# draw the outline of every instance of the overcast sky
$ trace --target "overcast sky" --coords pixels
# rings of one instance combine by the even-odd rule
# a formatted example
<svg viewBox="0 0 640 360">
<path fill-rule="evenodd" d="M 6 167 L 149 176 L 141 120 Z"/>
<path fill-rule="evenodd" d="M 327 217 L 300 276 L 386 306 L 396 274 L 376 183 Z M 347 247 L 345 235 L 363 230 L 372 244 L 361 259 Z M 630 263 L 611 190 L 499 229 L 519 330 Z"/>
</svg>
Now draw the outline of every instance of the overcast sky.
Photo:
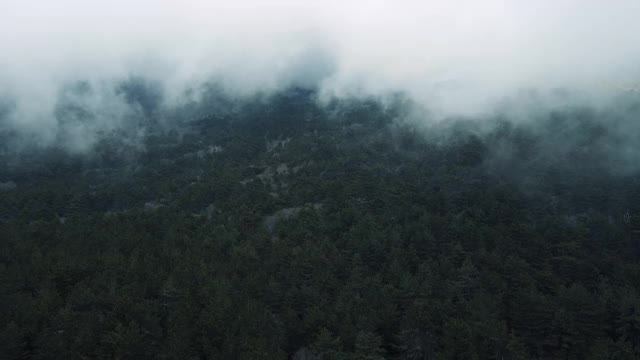
<svg viewBox="0 0 640 360">
<path fill-rule="evenodd" d="M 319 84 L 325 93 L 343 95 L 404 91 L 446 114 L 466 114 L 485 111 L 498 101 L 526 88 L 547 92 L 559 87 L 583 92 L 604 99 L 610 94 L 638 87 L 640 56 L 640 0 L 627 0 L 395 1 L 280 1 L 108 0 L 1 0 L 0 23 L 0 96 L 14 98 L 17 105 L 14 122 L 35 123 L 48 121 L 61 86 L 77 78 L 95 81 L 121 78 L 133 74 L 159 79 L 170 89 L 168 96 L 177 98 L 185 87 L 214 78 L 238 92 L 274 89 L 293 84 Z"/>
</svg>

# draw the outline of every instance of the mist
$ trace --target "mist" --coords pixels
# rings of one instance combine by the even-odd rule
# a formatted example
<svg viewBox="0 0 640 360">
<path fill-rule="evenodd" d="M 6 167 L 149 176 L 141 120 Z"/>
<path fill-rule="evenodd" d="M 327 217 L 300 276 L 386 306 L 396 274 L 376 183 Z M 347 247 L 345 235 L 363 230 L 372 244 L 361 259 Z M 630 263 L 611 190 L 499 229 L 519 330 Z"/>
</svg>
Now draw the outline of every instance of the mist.
<svg viewBox="0 0 640 360">
<path fill-rule="evenodd" d="M 42 145 L 62 140 L 70 150 L 84 151 L 91 147 L 99 133 L 150 120 L 162 123 L 170 110 L 200 101 L 209 84 L 215 84 L 233 98 L 297 87 L 316 89 L 321 99 L 379 96 L 401 92 L 428 111 L 429 122 L 460 116 L 482 118 L 494 113 L 508 113 L 515 118 L 533 119 L 532 111 L 584 105 L 600 109 L 609 107 L 622 96 L 636 98 L 640 87 L 640 24 L 640 2 L 628 0 L 610 1 L 545 0 L 533 2 L 519 1 L 326 1 L 321 3 L 289 1 L 181 2 L 140 0 L 133 3 L 121 0 L 106 3 L 69 0 L 50 2 L 7 0 L 0 18 L 0 129 L 27 134 Z"/>
</svg>

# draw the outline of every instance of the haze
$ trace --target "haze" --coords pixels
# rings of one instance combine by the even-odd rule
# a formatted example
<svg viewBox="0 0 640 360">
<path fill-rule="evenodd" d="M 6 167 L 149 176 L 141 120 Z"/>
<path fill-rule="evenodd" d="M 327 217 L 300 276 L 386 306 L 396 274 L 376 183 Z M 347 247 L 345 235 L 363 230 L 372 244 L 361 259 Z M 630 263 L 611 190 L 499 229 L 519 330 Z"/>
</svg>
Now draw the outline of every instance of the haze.
<svg viewBox="0 0 640 360">
<path fill-rule="evenodd" d="M 496 105 L 524 91 L 534 91 L 553 100 L 553 90 L 562 89 L 575 94 L 574 98 L 594 104 L 605 103 L 622 92 L 637 91 L 640 54 L 640 3 L 636 1 L 495 1 L 327 1 L 319 2 L 279 1 L 131 1 L 118 0 L 107 2 L 67 0 L 53 2 L 5 0 L 0 18 L 0 93 L 3 99 L 6 126 L 36 130 L 56 128 L 58 121 L 53 114 L 63 88 L 80 79 L 103 87 L 131 76 L 139 76 L 162 85 L 165 105 L 183 102 L 186 89 L 198 89 L 198 84 L 215 81 L 236 94 L 248 94 L 293 86 L 316 87 L 326 96 L 358 96 L 404 91 L 441 117 L 456 115 L 476 115 L 492 111 Z M 94 108 L 109 106 L 101 115 L 117 123 L 117 102 L 106 89 L 92 100 Z"/>
</svg>

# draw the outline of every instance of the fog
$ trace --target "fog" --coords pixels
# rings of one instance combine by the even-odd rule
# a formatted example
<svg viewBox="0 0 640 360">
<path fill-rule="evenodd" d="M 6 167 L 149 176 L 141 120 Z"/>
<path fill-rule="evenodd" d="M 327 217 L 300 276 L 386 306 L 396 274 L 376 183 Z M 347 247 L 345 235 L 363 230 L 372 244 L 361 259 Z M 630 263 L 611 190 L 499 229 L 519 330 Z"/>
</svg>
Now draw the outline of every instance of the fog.
<svg viewBox="0 0 640 360">
<path fill-rule="evenodd" d="M 520 99 L 536 94 L 536 106 L 549 107 L 580 104 L 604 108 L 621 95 L 636 95 L 640 89 L 640 2 L 632 0 L 595 1 L 585 0 L 489 1 L 220 1 L 114 0 L 109 2 L 66 0 L 51 2 L 28 0 L 4 0 L 0 20 L 0 127 L 33 135 L 43 144 L 64 137 L 73 149 L 83 150 L 90 146 L 97 130 L 109 130 L 136 119 L 165 116 L 158 109 L 171 108 L 197 99 L 204 83 L 216 83 L 235 96 L 274 91 L 293 86 L 317 88 L 322 98 L 380 95 L 401 91 L 429 110 L 433 119 L 461 116 L 481 117 L 506 107 L 516 114 Z M 144 99 L 132 97 L 132 86 L 148 90 Z M 528 115 L 529 107 L 519 112 Z"/>
</svg>

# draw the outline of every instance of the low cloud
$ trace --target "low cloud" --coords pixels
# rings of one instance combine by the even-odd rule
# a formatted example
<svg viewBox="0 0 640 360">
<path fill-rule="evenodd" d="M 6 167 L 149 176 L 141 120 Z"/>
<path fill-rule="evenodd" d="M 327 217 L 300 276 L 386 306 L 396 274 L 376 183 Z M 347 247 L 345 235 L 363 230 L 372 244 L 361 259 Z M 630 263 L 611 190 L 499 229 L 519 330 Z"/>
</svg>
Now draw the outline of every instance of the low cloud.
<svg viewBox="0 0 640 360">
<path fill-rule="evenodd" d="M 235 97 L 296 86 L 317 88 L 324 97 L 370 96 L 402 91 L 439 119 L 455 116 L 482 116 L 507 109 L 513 114 L 529 116 L 521 100 L 535 92 L 536 106 L 549 107 L 582 104 L 605 107 L 622 94 L 639 94 L 640 76 L 640 3 L 631 0 L 597 1 L 560 0 L 522 1 L 337 1 L 315 2 L 285 1 L 135 1 L 116 0 L 109 2 L 66 0 L 47 3 L 31 0 L 7 0 L 0 18 L 0 126 L 34 135 L 44 143 L 65 137 L 73 149 L 87 148 L 98 130 L 106 130 L 146 118 L 162 118 L 164 111 L 198 99 L 205 84 L 216 84 Z"/>
</svg>

